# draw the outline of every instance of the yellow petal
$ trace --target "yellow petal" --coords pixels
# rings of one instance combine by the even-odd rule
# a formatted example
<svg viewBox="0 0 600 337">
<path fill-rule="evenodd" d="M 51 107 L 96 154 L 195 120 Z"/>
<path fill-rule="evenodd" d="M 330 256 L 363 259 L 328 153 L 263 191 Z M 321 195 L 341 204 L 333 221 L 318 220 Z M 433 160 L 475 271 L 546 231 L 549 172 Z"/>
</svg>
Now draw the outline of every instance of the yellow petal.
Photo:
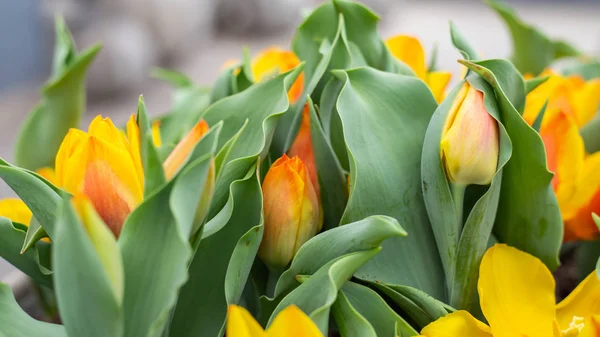
<svg viewBox="0 0 600 337">
<path fill-rule="evenodd" d="M 431 72 L 427 74 L 427 84 L 433 94 L 435 99 L 439 104 L 444 99 L 445 95 L 446 88 L 451 78 L 451 73 L 447 72 Z"/>
<path fill-rule="evenodd" d="M 468 311 L 460 310 L 445 316 L 431 323 L 423 328 L 421 332 L 421 336 L 428 337 L 492 337 L 489 327 L 472 316 Z"/>
<path fill-rule="evenodd" d="M 424 50 L 419 40 L 415 37 L 404 35 L 398 35 L 387 40 L 386 43 L 392 55 L 406 64 L 415 72 L 416 76 L 424 81 L 427 81 L 427 71 L 425 63 L 425 55 Z"/>
<path fill-rule="evenodd" d="M 79 185 L 83 177 L 83 171 L 75 173 L 74 171 L 69 169 L 73 161 L 70 159 L 74 156 L 81 156 L 85 146 L 81 145 L 87 143 L 88 134 L 78 129 L 70 129 L 60 145 L 55 161 L 56 179 L 56 185 L 70 191 L 76 189 Z"/>
<path fill-rule="evenodd" d="M 56 185 L 57 183 L 57 179 L 55 170 L 49 167 L 44 167 L 37 170 L 36 171 L 38 174 L 47 180 L 51 183 Z"/>
<path fill-rule="evenodd" d="M 166 178 L 169 179 L 173 177 L 180 169 L 192 152 L 196 145 L 204 135 L 209 131 L 209 127 L 205 120 L 200 120 L 177 145 L 169 155 L 163 164 Z"/>
<path fill-rule="evenodd" d="M 599 280 L 596 272 L 594 271 L 589 275 L 562 301 L 556 306 L 556 314 L 559 325 L 562 330 L 568 329 L 569 324 L 575 316 L 582 317 L 587 317 L 596 315 L 600 315 L 600 280 Z"/>
<path fill-rule="evenodd" d="M 573 106 L 573 110 L 579 127 L 583 126 L 593 119 L 597 112 L 600 104 L 600 79 L 593 79 L 587 82 L 583 82 L 583 79 L 576 77 L 571 77 L 570 79 L 575 87 L 570 101 Z"/>
<path fill-rule="evenodd" d="M 311 319 L 297 307 L 293 305 L 286 308 L 277 315 L 270 326 L 267 330 L 267 336 L 272 337 L 323 337 L 320 331 Z"/>
<path fill-rule="evenodd" d="M 266 334 L 262 328 L 246 309 L 235 305 L 230 305 L 228 309 L 228 315 L 226 329 L 226 335 L 233 337 L 266 337 Z"/>
<path fill-rule="evenodd" d="M 134 115 L 132 114 L 126 126 L 127 136 L 129 147 L 127 147 L 131 155 L 137 174 L 140 186 L 144 186 L 144 173 L 142 164 L 141 160 L 140 143 L 140 132 Z"/>
<path fill-rule="evenodd" d="M 4 217 L 10 219 L 11 221 L 19 223 L 28 226 L 30 223 L 32 217 L 32 213 L 23 201 L 19 199 L 15 198 L 0 199 L 0 217 Z"/>
<path fill-rule="evenodd" d="M 586 317 L 584 322 L 584 326 L 578 337 L 600 337 L 600 315 L 594 315 L 596 316 Z"/>
<path fill-rule="evenodd" d="M 529 93 L 526 97 L 526 102 L 523 117 L 529 125 L 533 125 L 542 108 L 550 98 L 558 87 L 564 80 L 562 77 L 553 73 L 545 72 L 539 77 L 549 76 L 549 78 Z"/>
<path fill-rule="evenodd" d="M 157 120 L 152 123 L 152 136 L 153 142 L 155 147 L 161 147 L 162 145 L 162 141 L 160 131 L 161 120 Z"/>
<path fill-rule="evenodd" d="M 482 311 L 489 323 L 494 337 L 513 337 L 517 336 L 540 337 L 553 336 L 554 332 L 553 324 L 555 316 L 555 284 L 552 274 L 540 260 L 533 256 L 503 244 L 497 244 L 486 252 L 481 262 L 478 286 Z"/>
<path fill-rule="evenodd" d="M 297 67 L 300 63 L 300 61 L 296 55 L 291 51 L 287 51 L 277 47 L 271 47 L 260 54 L 255 58 L 252 64 L 252 71 L 255 82 L 261 82 L 269 79 L 277 75 L 291 70 Z M 303 91 L 304 81 L 303 73 L 301 73 L 293 84 L 288 92 L 288 97 L 291 102 L 297 101 Z"/>
</svg>

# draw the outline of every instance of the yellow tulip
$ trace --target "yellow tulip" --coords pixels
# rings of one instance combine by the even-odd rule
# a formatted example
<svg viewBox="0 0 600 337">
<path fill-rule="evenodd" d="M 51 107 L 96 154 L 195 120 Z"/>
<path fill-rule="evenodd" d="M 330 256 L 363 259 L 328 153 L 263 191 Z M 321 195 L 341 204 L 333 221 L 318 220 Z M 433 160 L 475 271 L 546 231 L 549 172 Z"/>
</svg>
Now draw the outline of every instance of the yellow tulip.
<svg viewBox="0 0 600 337">
<path fill-rule="evenodd" d="M 538 337 L 562 337 L 589 336 L 600 337 L 600 281 L 595 272 L 589 275 L 570 295 L 557 305 L 555 301 L 555 282 L 551 273 L 539 259 L 517 249 L 501 244 L 497 244 L 488 250 L 482 259 L 478 287 L 482 311 L 490 326 L 479 321 L 465 311 L 458 311 L 441 318 L 422 329 L 421 336 L 430 337 L 515 337 L 519 336 Z"/>
<path fill-rule="evenodd" d="M 415 72 L 416 76 L 425 82 L 429 87 L 438 103 L 444 99 L 446 88 L 451 78 L 451 72 L 440 72 L 436 71 L 430 72 L 427 69 L 424 50 L 419 40 L 415 37 L 404 35 L 399 35 L 388 39 L 385 43 L 393 56 L 407 65 Z"/>
<path fill-rule="evenodd" d="M 499 149 L 498 128 L 497 122 L 487 111 L 484 105 L 483 93 L 465 83 L 456 97 L 447 117 L 443 130 L 440 146 L 442 159 L 448 179 L 452 182 L 461 185 L 475 184 L 486 185 L 490 183 L 497 169 Z"/>
<path fill-rule="evenodd" d="M 56 176 L 56 185 L 73 194 L 83 193 L 88 197 L 100 216 L 116 237 L 119 233 L 128 214 L 143 200 L 144 174 L 140 157 L 139 142 L 139 130 L 133 114 L 127 124 L 127 135 L 118 130 L 110 119 L 97 116 L 91 123 L 87 132 L 75 129 L 69 130 L 58 151 L 55 164 Z"/>
<path fill-rule="evenodd" d="M 289 71 L 295 68 L 300 64 L 300 60 L 298 58 L 292 51 L 287 51 L 274 46 L 264 51 L 253 60 L 252 65 L 252 71 L 255 82 L 260 82 L 268 79 L 278 74 Z M 302 93 L 304 82 L 304 78 L 303 73 L 301 73 L 288 91 L 288 97 L 291 102 L 297 101 Z"/>
<path fill-rule="evenodd" d="M 310 318 L 294 305 L 289 306 L 280 312 L 275 318 L 270 326 L 265 331 L 260 325 L 251 315 L 246 309 L 235 305 L 230 305 L 228 309 L 228 315 L 226 331 L 226 336 L 231 337 L 323 337 L 320 331 Z"/>
<path fill-rule="evenodd" d="M 589 122 L 596 114 L 600 105 L 600 79 L 593 79 L 586 82 L 584 79 L 579 76 L 575 75 L 564 77 L 549 70 L 545 70 L 540 76 L 548 76 L 548 79 L 527 95 L 523 118 L 532 126 L 543 106 L 547 103 L 543 123 L 552 119 L 554 115 L 560 112 L 568 114 L 575 121 L 576 125 L 580 128 Z"/>
<path fill-rule="evenodd" d="M 597 173 L 600 169 L 600 153 L 589 155 L 585 152 L 583 140 L 579 133 L 578 127 L 572 115 L 559 111 L 544 119 L 540 132 L 546 151 L 548 168 L 555 174 L 552 181 L 552 186 L 556 194 L 563 218 L 565 227 L 564 236 L 565 241 L 578 240 L 590 240 L 600 236 L 600 233 L 591 216 L 592 212 L 600 213 L 600 177 Z"/>
<path fill-rule="evenodd" d="M 286 154 L 273 163 L 266 175 L 262 186 L 264 211 L 264 235 L 258 254 L 267 265 L 274 269 L 281 269 L 288 265 L 301 246 L 321 230 L 323 219 L 322 214 L 317 196 L 304 163 L 297 156 L 290 159 Z"/>
<path fill-rule="evenodd" d="M 314 154 L 310 129 L 310 113 L 308 104 L 306 104 L 303 111 L 302 120 L 300 128 L 297 135 L 288 152 L 289 157 L 298 156 L 305 165 L 318 198 L 320 198 L 320 187 L 318 179 L 317 170 Z"/>
<path fill-rule="evenodd" d="M 4 217 L 9 219 L 14 222 L 29 226 L 32 217 L 32 213 L 23 201 L 17 198 L 8 198 L 0 200 L 0 217 Z"/>
</svg>

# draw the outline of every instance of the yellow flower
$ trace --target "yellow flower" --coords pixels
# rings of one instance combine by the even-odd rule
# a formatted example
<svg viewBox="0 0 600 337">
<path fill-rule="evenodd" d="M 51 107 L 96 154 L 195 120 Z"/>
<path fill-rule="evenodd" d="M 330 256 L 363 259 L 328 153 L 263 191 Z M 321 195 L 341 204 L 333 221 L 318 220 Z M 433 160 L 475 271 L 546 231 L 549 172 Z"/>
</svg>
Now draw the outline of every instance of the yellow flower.
<svg viewBox="0 0 600 337">
<path fill-rule="evenodd" d="M 499 149 L 498 128 L 497 122 L 487 111 L 484 106 L 483 93 L 465 83 L 457 95 L 447 117 L 443 130 L 440 146 L 442 159 L 448 179 L 452 182 L 463 185 L 473 184 L 486 185 L 490 183 L 497 169 Z"/>
<path fill-rule="evenodd" d="M 277 315 L 268 329 L 263 330 L 259 323 L 255 320 L 247 310 L 241 307 L 234 305 L 229 305 L 228 314 L 226 337 L 323 337 L 316 325 L 312 322 L 310 318 L 294 305 L 289 306 L 282 311 Z"/>
<path fill-rule="evenodd" d="M 308 104 L 306 104 L 303 111 L 303 115 L 301 125 L 297 135 L 288 152 L 289 157 L 298 156 L 305 165 L 318 198 L 320 198 L 320 186 L 318 180 L 317 169 L 314 154 L 310 129 L 310 117 Z"/>
<path fill-rule="evenodd" d="M 73 194 L 83 193 L 88 197 L 100 216 L 116 237 L 119 235 L 123 224 L 127 216 L 143 200 L 144 184 L 144 174 L 140 158 L 139 141 L 139 130 L 133 114 L 127 124 L 127 135 L 118 130 L 110 119 L 97 116 L 91 123 L 87 132 L 75 129 L 69 130 L 58 151 L 55 164 L 56 176 L 56 185 Z"/>
<path fill-rule="evenodd" d="M 32 213 L 23 201 L 17 198 L 8 198 L 0 200 L 0 217 L 4 217 L 9 219 L 14 222 L 29 226 L 32 217 Z"/>
<path fill-rule="evenodd" d="M 273 163 L 266 175 L 262 186 L 264 211 L 264 235 L 258 254 L 267 265 L 274 269 L 280 269 L 288 265 L 301 246 L 321 230 L 323 218 L 318 199 L 304 163 L 297 156 L 291 159 L 285 154 Z"/>
<path fill-rule="evenodd" d="M 561 211 L 565 227 L 564 236 L 565 241 L 578 240 L 578 239 L 589 240 L 599 237 L 600 233 L 591 216 L 592 212 L 600 213 L 600 177 L 597 173 L 600 169 L 600 153 L 589 155 L 585 152 L 583 140 L 579 133 L 578 127 L 573 117 L 561 111 L 544 118 L 544 122 L 541 127 L 540 134 L 545 145 L 548 168 L 555 174 L 552 181 L 552 186 L 556 194 Z"/>
<path fill-rule="evenodd" d="M 425 82 L 429 87 L 438 103 L 442 101 L 445 95 L 445 90 L 451 78 L 451 72 L 436 72 L 438 71 L 429 72 L 427 69 L 424 50 L 419 40 L 415 37 L 403 35 L 397 35 L 387 40 L 386 44 L 393 56 L 406 64 L 415 72 L 416 76 Z"/>
<path fill-rule="evenodd" d="M 260 54 L 252 61 L 252 71 L 255 82 L 260 82 L 269 79 L 275 75 L 289 71 L 297 67 L 300 63 L 300 61 L 296 55 L 291 51 L 283 50 L 277 47 L 271 47 Z M 298 100 L 302 92 L 304 84 L 304 77 L 302 72 L 293 84 L 288 92 L 288 98 L 292 103 Z"/>
<path fill-rule="evenodd" d="M 541 261 L 533 256 L 503 244 L 497 244 L 486 252 L 481 263 L 478 287 L 482 311 L 490 326 L 479 321 L 465 311 L 457 311 L 427 325 L 421 332 L 421 336 L 430 337 L 513 337 L 521 336 L 534 337 L 560 337 L 591 336 L 600 337 L 600 281 L 595 272 L 589 275 L 570 295 L 557 305 L 555 301 L 555 282 L 551 273 Z"/>
<path fill-rule="evenodd" d="M 578 127 L 580 128 L 589 122 L 597 113 L 600 103 L 600 79 L 593 79 L 586 82 L 584 79 L 579 76 L 575 75 L 564 77 L 549 70 L 545 70 L 540 76 L 549 76 L 547 80 L 529 93 L 526 98 L 526 104 L 523 117 L 531 126 L 533 124 L 544 104 L 548 102 L 544 116 L 543 123 L 553 118 L 554 115 L 560 112 L 565 113 L 572 117 Z M 532 76 L 526 75 L 526 79 Z"/>
</svg>

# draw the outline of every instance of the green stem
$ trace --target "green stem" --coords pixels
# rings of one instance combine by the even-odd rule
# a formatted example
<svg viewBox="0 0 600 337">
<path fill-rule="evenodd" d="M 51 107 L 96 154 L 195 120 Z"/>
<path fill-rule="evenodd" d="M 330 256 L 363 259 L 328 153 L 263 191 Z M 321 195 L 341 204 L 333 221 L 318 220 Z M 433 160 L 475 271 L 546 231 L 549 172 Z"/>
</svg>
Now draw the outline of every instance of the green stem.
<svg viewBox="0 0 600 337">
<path fill-rule="evenodd" d="M 463 220 L 464 196 L 465 196 L 466 185 L 451 183 L 451 192 L 457 217 L 459 233 L 462 232 Z"/>
<path fill-rule="evenodd" d="M 268 278 L 267 283 L 266 291 L 266 295 L 270 297 L 274 297 L 276 285 L 282 273 L 282 271 L 269 268 Z"/>
</svg>

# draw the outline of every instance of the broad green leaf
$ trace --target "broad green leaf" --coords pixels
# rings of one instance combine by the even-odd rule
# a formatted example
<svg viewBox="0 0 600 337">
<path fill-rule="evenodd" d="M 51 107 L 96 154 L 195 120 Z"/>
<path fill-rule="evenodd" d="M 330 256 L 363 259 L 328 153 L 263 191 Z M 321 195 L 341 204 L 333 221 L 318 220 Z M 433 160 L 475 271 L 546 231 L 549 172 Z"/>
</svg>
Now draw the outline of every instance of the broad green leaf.
<svg viewBox="0 0 600 337">
<path fill-rule="evenodd" d="M 537 77 L 527 80 L 525 80 L 526 94 L 528 94 L 536 88 L 550 78 L 548 77 L 550 76 L 540 76 L 542 77 Z"/>
<path fill-rule="evenodd" d="M 233 66 L 225 69 L 221 71 L 219 75 L 213 84 L 212 89 L 210 95 L 210 103 L 214 103 L 220 100 L 233 94 L 233 90 L 232 86 L 233 80 L 233 74 L 235 70 L 238 66 Z"/>
<path fill-rule="evenodd" d="M 262 196 L 259 182 L 256 175 L 256 169 L 252 168 L 243 179 L 235 181 L 231 184 L 231 190 L 229 202 L 223 209 L 224 215 L 218 215 L 211 221 L 218 221 L 223 222 L 220 229 L 210 236 L 201 240 L 189 267 L 189 280 L 182 289 L 174 313 L 170 328 L 170 337 L 219 336 L 225 322 L 228 301 L 234 301 L 238 295 L 239 287 L 246 281 L 241 277 L 231 275 L 228 266 L 235 267 L 238 272 L 247 275 L 252 263 L 244 264 L 245 259 L 252 259 L 253 255 L 243 256 L 240 245 L 250 242 L 248 248 L 253 254 L 260 238 L 252 236 L 252 231 L 258 226 L 262 225 Z"/>
<path fill-rule="evenodd" d="M 453 44 L 458 50 L 461 54 L 464 59 L 469 60 L 476 60 L 480 58 L 476 50 L 470 43 L 463 34 L 454 23 L 455 22 L 450 21 L 450 31 L 451 39 Z"/>
<path fill-rule="evenodd" d="M 153 141 L 151 127 L 144 101 L 143 96 L 139 96 L 136 118 L 136 122 L 139 128 L 140 149 L 140 153 L 142 164 L 144 171 L 144 194 L 147 196 L 151 195 L 159 186 L 163 185 L 166 181 L 165 175 L 163 170 L 162 161 L 159 159 L 158 154 Z"/>
<path fill-rule="evenodd" d="M 6 284 L 0 283 L 0 336 L 5 337 L 35 337 L 39 336 L 50 337 L 67 337 L 67 333 L 63 326 L 39 321 L 34 319 L 24 312 L 16 301 L 10 287 Z"/>
<path fill-rule="evenodd" d="M 326 231 L 314 237 L 301 246 L 288 269 L 280 276 L 275 289 L 275 297 L 279 296 L 298 286 L 296 275 L 310 275 L 314 274 L 323 266 L 332 260 L 336 259 L 343 255 L 355 252 L 379 247 L 383 241 L 391 237 L 406 236 L 406 233 L 394 218 L 383 216 L 371 216 L 364 219 Z"/>
<path fill-rule="evenodd" d="M 123 327 L 124 321 L 122 299 L 116 291 L 107 271 L 101 261 L 101 252 L 96 250 L 89 235 L 70 202 L 70 198 L 66 198 L 61 202 L 57 220 L 53 251 L 54 282 L 61 319 L 69 336 L 89 336 L 116 337 L 123 336 Z M 115 249 L 117 244 L 111 236 Z"/>
<path fill-rule="evenodd" d="M 55 217 L 56 210 L 60 202 L 60 195 L 61 191 L 45 179 L 33 172 L 11 165 L 0 158 L 0 177 L 24 202 L 32 212 L 34 216 L 51 238 L 53 238 L 56 215 Z"/>
<path fill-rule="evenodd" d="M 525 89 L 522 79 L 519 84 L 520 75 L 510 62 L 503 60 L 489 60 L 478 62 L 462 62 L 469 68 L 483 77 L 494 89 L 501 112 L 501 119 L 513 145 L 512 157 L 504 168 L 500 201 L 494 231 L 498 240 L 538 257 L 553 271 L 559 264 L 558 257 L 563 235 L 563 225 L 559 207 L 551 185 L 553 175 L 547 168 L 544 145 L 539 134 L 524 121 L 518 112 L 522 110 L 525 94 Z"/>
<path fill-rule="evenodd" d="M 381 248 L 372 249 L 356 252 L 344 255 L 328 263 L 322 267 L 313 275 L 282 299 L 273 312 L 269 321 L 269 326 L 277 314 L 290 305 L 296 305 L 304 312 L 308 314 L 325 336 L 328 332 L 328 326 L 330 309 L 337 297 L 338 291 L 344 284 L 354 273 L 360 267 L 379 252 Z"/>
<path fill-rule="evenodd" d="M 352 282 L 347 282 L 340 291 L 341 295 L 346 298 L 350 305 L 367 319 L 376 332 L 376 336 L 386 336 L 390 337 L 397 336 L 416 336 L 420 334 L 412 327 L 387 304 L 381 296 L 371 289 L 363 285 Z"/>
<path fill-rule="evenodd" d="M 439 281 L 445 278 L 433 232 L 427 216 L 420 183 L 421 172 L 420 161 L 425 133 L 429 120 L 437 105 L 427 86 L 417 78 L 386 73 L 369 68 L 359 68 L 335 73 L 345 83 L 337 102 L 337 110 L 342 122 L 350 163 L 350 197 L 342 220 L 344 224 L 359 220 L 370 215 L 382 214 L 396 218 L 408 232 L 409 239 L 392 238 L 384 242 L 382 252 L 358 271 L 355 276 L 361 279 L 415 287 L 443 300 L 446 296 L 444 283 Z"/>
<path fill-rule="evenodd" d="M 590 79 L 600 78 L 600 60 L 594 59 L 589 60 L 583 59 L 585 60 L 578 60 L 575 62 L 564 67 L 561 72 L 566 76 L 573 75 L 578 75 L 582 77 L 587 81 L 592 80 Z"/>
<path fill-rule="evenodd" d="M 522 21 L 514 10 L 504 3 L 496 0 L 485 0 L 488 5 L 500 16 L 507 26 L 510 31 L 513 42 L 513 52 L 512 61 L 518 70 L 522 73 L 529 73 L 536 75 L 540 73 L 552 63 L 556 59 L 568 56 L 576 56 L 580 54 L 575 48 L 562 41 L 553 41 L 546 36 L 536 28 Z"/>
<path fill-rule="evenodd" d="M 30 249 L 23 253 L 20 253 L 22 245 L 25 239 L 25 226 L 17 225 L 6 218 L 0 217 L 0 256 L 7 261 L 32 278 L 37 283 L 45 286 L 52 287 L 52 279 L 49 261 L 50 261 L 50 244 L 45 242 L 37 242 Z"/>
<path fill-rule="evenodd" d="M 344 137 L 342 124 L 337 109 L 337 102 L 339 94 L 345 82 L 333 78 L 325 85 L 319 106 L 321 110 L 319 110 L 324 132 L 331 145 L 331 146 L 337 157 L 340 164 L 345 171 L 349 171 L 349 162 L 346 144 Z"/>
<path fill-rule="evenodd" d="M 75 46 L 70 33 L 61 17 L 56 19 L 56 42 L 52 76 L 43 88 L 41 102 L 30 114 L 22 126 L 15 146 L 15 161 L 18 166 L 33 170 L 48 166 L 54 167 L 55 156 L 64 137 L 70 128 L 77 127 L 85 108 L 85 77 L 87 69 L 100 49 L 99 45 L 93 46 L 80 54 L 76 53 Z"/>
<path fill-rule="evenodd" d="M 319 179 L 320 193 L 324 215 L 324 228 L 329 229 L 338 226 L 346 205 L 347 197 L 347 187 L 346 178 L 342 168 L 326 138 L 315 110 L 312 101 L 309 97 L 308 104 L 310 108 L 310 130 L 313 150 Z"/>
<path fill-rule="evenodd" d="M 417 289 L 411 287 L 392 285 L 376 282 L 370 282 L 371 285 L 381 291 L 402 309 L 417 325 L 415 328 L 422 328 L 428 324 L 444 316 L 449 312 L 446 308 L 446 304 L 435 299 L 426 293 Z"/>
<path fill-rule="evenodd" d="M 335 302 L 331 307 L 332 315 L 335 320 L 337 326 L 341 337 L 377 337 L 375 330 L 366 318 L 351 305 L 344 293 L 340 291 Z"/>
</svg>

